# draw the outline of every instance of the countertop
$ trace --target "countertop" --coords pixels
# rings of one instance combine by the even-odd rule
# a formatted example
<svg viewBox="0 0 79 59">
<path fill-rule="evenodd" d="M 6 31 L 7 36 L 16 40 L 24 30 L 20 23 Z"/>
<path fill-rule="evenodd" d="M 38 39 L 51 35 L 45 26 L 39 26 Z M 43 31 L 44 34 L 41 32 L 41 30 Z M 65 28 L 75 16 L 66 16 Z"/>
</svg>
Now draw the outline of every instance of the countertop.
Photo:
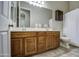
<svg viewBox="0 0 79 59">
<path fill-rule="evenodd" d="M 22 31 L 20 32 L 32 31 L 57 31 L 59 30 L 54 30 L 51 28 L 10 28 L 10 31 L 13 32 Z"/>
</svg>

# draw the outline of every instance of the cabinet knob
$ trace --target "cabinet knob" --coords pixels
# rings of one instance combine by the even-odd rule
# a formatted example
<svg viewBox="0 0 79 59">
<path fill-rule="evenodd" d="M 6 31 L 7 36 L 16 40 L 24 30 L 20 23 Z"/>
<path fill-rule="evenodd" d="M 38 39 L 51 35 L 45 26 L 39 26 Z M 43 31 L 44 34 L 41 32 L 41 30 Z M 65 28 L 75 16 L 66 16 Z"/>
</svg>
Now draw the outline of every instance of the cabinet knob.
<svg viewBox="0 0 79 59">
<path fill-rule="evenodd" d="M 8 25 L 9 27 L 13 27 L 13 25 Z"/>
</svg>

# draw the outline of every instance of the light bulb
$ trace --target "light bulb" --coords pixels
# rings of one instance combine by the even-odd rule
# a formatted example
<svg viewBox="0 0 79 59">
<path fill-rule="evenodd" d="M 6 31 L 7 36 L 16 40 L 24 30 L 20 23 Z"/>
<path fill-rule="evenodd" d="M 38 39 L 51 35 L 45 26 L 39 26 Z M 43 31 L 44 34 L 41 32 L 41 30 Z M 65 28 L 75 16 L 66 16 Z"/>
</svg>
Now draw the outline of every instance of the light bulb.
<svg viewBox="0 0 79 59">
<path fill-rule="evenodd" d="M 42 1 L 41 4 L 44 5 L 44 1 Z"/>
<path fill-rule="evenodd" d="M 34 3 L 30 1 L 29 3 L 32 4 Z"/>
<path fill-rule="evenodd" d="M 32 6 L 43 7 L 44 5 L 44 1 L 29 1 L 29 4 L 34 5 Z"/>
<path fill-rule="evenodd" d="M 40 1 L 37 2 L 40 4 Z"/>
<path fill-rule="evenodd" d="M 36 3 L 33 3 L 34 6 L 36 6 Z"/>
</svg>

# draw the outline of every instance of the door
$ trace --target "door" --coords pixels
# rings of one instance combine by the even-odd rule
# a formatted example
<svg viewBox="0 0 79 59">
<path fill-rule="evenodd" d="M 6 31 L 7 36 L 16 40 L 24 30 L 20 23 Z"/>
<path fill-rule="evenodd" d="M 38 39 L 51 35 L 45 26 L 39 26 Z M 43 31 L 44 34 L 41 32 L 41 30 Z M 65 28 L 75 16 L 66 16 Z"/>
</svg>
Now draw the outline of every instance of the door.
<svg viewBox="0 0 79 59">
<path fill-rule="evenodd" d="M 42 52 L 46 50 L 46 41 L 45 36 L 39 36 L 38 39 L 38 43 L 37 41 L 38 45 L 37 43 L 38 47 L 37 45 L 38 49 L 38 52 Z"/>
<path fill-rule="evenodd" d="M 0 1 L 0 9 L 1 7 L 0 11 L 1 15 L 2 15 L 6 18 L 9 18 L 9 2 L 7 1 Z"/>
<path fill-rule="evenodd" d="M 56 48 L 60 46 L 60 41 L 59 43 L 60 39 L 59 41 L 59 35 L 54 34 L 53 36 L 52 34 L 52 41 L 51 39 L 52 44 L 52 48 Z"/>
<path fill-rule="evenodd" d="M 12 39 L 11 42 L 11 56 L 22 56 L 22 39 L 18 38 L 19 39 Z"/>
<path fill-rule="evenodd" d="M 37 38 L 35 37 L 28 37 L 30 38 L 25 38 L 24 41 L 24 51 L 25 49 L 24 54 L 25 55 L 29 55 L 33 54 L 37 52 Z"/>
<path fill-rule="evenodd" d="M 51 43 L 52 39 L 51 35 L 50 35 L 46 37 L 46 48 L 47 50 L 52 48 L 52 41 Z"/>
<path fill-rule="evenodd" d="M 10 7 L 10 2 L 8 1 L 0 1 L 0 32 L 3 32 L 1 33 L 1 37 L 0 42 L 1 46 L 0 46 L 2 51 L 0 51 L 1 55 L 7 57 L 5 56 L 9 57 L 10 55 L 10 41 L 8 35 L 9 35 L 8 31 L 9 33 L 8 29 L 9 31 L 9 25 L 8 27 L 9 23 L 9 15 L 10 17 L 9 13 L 10 9 L 9 11 Z"/>
</svg>

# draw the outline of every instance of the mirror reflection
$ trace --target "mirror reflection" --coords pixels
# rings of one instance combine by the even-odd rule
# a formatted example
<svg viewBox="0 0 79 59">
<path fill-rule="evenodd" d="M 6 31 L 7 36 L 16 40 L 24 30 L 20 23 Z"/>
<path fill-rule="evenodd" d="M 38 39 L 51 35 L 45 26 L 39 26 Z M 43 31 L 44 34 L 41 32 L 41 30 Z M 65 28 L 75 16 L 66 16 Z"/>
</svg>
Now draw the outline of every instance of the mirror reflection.
<svg viewBox="0 0 79 59">
<path fill-rule="evenodd" d="M 11 14 L 11 18 L 13 22 L 13 25 L 16 27 L 46 27 L 44 28 L 49 27 L 49 21 L 52 17 L 52 10 L 45 8 L 44 7 L 44 2 L 29 2 L 25 1 L 15 2 L 12 1 L 11 4 L 12 2 Z M 17 13 L 17 14 L 16 15 L 16 13 Z M 17 16 L 17 17 L 16 18 L 16 16 Z"/>
<path fill-rule="evenodd" d="M 19 21 L 20 27 L 30 27 L 30 11 L 22 9 L 20 15 L 20 20 Z"/>
</svg>

